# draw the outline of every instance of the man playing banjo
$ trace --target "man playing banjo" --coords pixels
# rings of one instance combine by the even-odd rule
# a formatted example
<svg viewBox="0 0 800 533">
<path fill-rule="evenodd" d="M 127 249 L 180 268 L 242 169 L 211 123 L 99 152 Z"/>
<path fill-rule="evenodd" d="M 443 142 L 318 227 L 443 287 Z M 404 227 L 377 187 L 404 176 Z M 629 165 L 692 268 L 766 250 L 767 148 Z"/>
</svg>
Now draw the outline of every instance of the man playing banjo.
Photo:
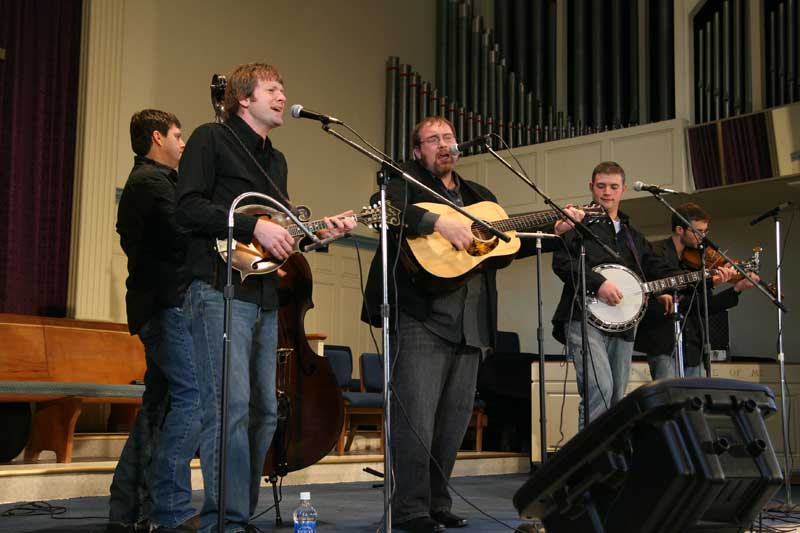
<svg viewBox="0 0 800 533">
<path fill-rule="evenodd" d="M 589 422 L 593 420 L 624 396 L 629 378 L 635 333 L 635 328 L 614 332 L 607 332 L 591 324 L 587 327 L 588 345 L 588 373 L 584 370 L 581 354 L 581 320 L 582 304 L 576 296 L 576 288 L 579 272 L 580 237 L 575 229 L 564 234 L 565 249 L 560 248 L 553 254 L 553 270 L 564 283 L 562 294 L 553 318 L 555 338 L 566 345 L 567 356 L 573 360 L 580 395 L 584 393 L 583 380 L 588 379 Z M 615 162 L 603 162 L 595 167 L 589 185 L 594 201 L 602 205 L 608 211 L 608 218 L 589 223 L 590 230 L 620 255 L 616 260 L 595 243 L 586 239 L 586 286 L 590 297 L 596 298 L 609 306 L 624 305 L 623 291 L 616 283 L 591 269 L 599 264 L 619 263 L 644 280 L 661 278 L 681 273 L 670 268 L 660 257 L 653 253 L 651 245 L 640 232 L 631 227 L 628 216 L 619 211 L 619 204 L 626 189 L 624 169 Z M 583 401 L 579 405 L 579 427 L 584 428 Z"/>
</svg>

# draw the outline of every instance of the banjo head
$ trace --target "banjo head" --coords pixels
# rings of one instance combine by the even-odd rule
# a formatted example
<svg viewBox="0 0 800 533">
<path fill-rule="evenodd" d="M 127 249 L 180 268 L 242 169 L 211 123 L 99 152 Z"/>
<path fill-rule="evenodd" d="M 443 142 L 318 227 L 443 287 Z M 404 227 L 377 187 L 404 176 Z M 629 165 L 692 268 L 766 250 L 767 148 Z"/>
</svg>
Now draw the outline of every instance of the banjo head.
<svg viewBox="0 0 800 533">
<path fill-rule="evenodd" d="M 615 306 L 609 305 L 595 296 L 591 296 L 586 298 L 589 322 L 599 329 L 609 332 L 618 332 L 625 331 L 635 326 L 643 315 L 646 308 L 646 294 L 640 278 L 630 269 L 624 266 L 616 264 L 604 264 L 593 267 L 592 271 L 598 273 L 615 284 L 623 294 L 622 302 Z"/>
</svg>

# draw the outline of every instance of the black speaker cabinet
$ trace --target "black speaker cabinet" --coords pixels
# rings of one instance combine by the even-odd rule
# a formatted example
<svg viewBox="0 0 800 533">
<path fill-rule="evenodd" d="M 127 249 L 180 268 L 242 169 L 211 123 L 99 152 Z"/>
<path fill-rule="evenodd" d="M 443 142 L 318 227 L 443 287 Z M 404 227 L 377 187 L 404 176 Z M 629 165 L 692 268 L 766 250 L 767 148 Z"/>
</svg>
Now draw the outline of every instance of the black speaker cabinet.
<svg viewBox="0 0 800 533">
<path fill-rule="evenodd" d="M 774 396 L 767 386 L 726 379 L 688 378 L 656 381 L 639 387 L 594 421 L 548 460 L 514 495 L 514 504 L 522 519 L 541 519 L 548 533 L 735 533 L 743 532 L 782 484 L 782 473 L 763 420 L 777 411 Z"/>
</svg>

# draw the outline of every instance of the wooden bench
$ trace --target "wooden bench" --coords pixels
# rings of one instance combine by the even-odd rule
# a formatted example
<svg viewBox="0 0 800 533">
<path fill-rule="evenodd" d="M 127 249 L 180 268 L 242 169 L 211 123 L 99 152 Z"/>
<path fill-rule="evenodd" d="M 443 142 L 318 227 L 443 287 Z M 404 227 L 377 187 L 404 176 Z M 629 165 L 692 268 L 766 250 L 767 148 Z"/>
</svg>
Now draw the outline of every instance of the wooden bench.
<svg viewBox="0 0 800 533">
<path fill-rule="evenodd" d="M 25 447 L 25 460 L 36 460 L 42 450 L 53 450 L 59 463 L 71 463 L 75 425 L 85 403 L 112 404 L 110 419 L 116 422 L 132 424 L 145 387 L 132 382 L 143 379 L 146 367 L 143 347 L 138 338 L 130 335 L 126 325 L 103 322 L 50 318 L 8 314 L 0 314 L 0 402 L 30 402 L 35 405 L 29 438 Z M 28 428 L 4 428 L 3 431 L 26 431 Z"/>
</svg>

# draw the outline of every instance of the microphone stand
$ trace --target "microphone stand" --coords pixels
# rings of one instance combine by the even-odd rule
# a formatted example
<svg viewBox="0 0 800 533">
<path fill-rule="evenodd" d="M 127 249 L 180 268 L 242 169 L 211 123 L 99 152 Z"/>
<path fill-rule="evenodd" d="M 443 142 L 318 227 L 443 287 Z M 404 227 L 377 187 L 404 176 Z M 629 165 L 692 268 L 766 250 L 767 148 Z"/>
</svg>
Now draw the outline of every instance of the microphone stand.
<svg viewBox="0 0 800 533">
<path fill-rule="evenodd" d="M 603 242 L 582 223 L 576 220 L 559 206 L 534 183 L 530 179 L 519 172 L 493 150 L 489 143 L 485 141 L 484 145 L 492 156 L 530 187 L 543 199 L 545 203 L 557 211 L 566 219 L 571 221 L 580 238 L 579 285 L 579 291 L 581 295 L 581 334 L 582 342 L 581 353 L 584 376 L 582 391 L 582 401 L 584 416 L 584 428 L 589 425 L 590 417 L 588 393 L 589 389 L 588 370 L 588 320 L 586 314 L 585 298 L 587 293 L 586 286 L 586 257 L 585 242 L 587 238 L 595 242 L 608 254 L 615 259 L 619 259 L 619 254 Z M 543 387 L 544 381 L 544 376 L 540 374 L 540 380 Z M 539 355 L 541 360 L 544 356 L 542 349 Z"/>
<path fill-rule="evenodd" d="M 538 315 L 537 337 L 539 360 L 538 366 L 539 372 L 539 394 L 540 416 L 540 453 L 542 466 L 546 461 L 547 455 L 546 420 L 545 397 L 545 364 L 544 347 L 543 312 L 542 293 L 541 289 L 542 285 L 542 263 L 541 259 L 542 249 L 542 238 L 558 238 L 558 235 L 538 232 L 529 233 L 525 232 L 516 232 L 517 238 L 536 238 L 536 254 L 537 274 L 536 279 Z"/>
<path fill-rule="evenodd" d="M 782 333 L 782 313 L 789 313 L 782 301 L 781 288 L 781 258 L 780 249 L 781 245 L 780 222 L 779 211 L 774 214 L 776 227 L 777 293 L 774 297 L 762 284 L 757 282 L 738 264 L 720 250 L 718 246 L 703 233 L 698 230 L 657 193 L 650 191 L 656 199 L 666 207 L 684 223 L 700 240 L 702 246 L 709 246 L 717 252 L 738 272 L 749 281 L 778 308 L 778 356 L 781 384 L 781 393 L 782 401 L 781 411 L 784 446 L 784 478 L 786 494 L 786 508 L 791 510 L 791 479 L 788 434 L 787 401 L 788 391 L 786 385 Z M 704 349 L 710 356 L 710 343 L 707 339 L 709 331 L 707 305 L 705 305 L 705 330 Z M 704 279 L 706 274 L 705 261 L 705 248 L 703 248 L 703 264 Z M 708 374 L 710 375 L 710 362 L 707 358 L 705 362 Z M 703 289 L 707 291 L 705 280 Z"/>
<path fill-rule="evenodd" d="M 674 360 L 676 376 L 681 378 L 685 376 L 684 361 L 683 332 L 682 333 L 681 317 L 678 298 L 680 292 L 676 289 L 672 291 L 673 299 L 673 307 L 672 311 L 673 315 L 673 320 L 675 352 Z"/>
<path fill-rule="evenodd" d="M 384 413 L 384 533 L 392 533 L 391 516 L 391 494 L 393 483 L 391 444 L 391 400 L 390 387 L 391 383 L 390 338 L 390 309 L 388 287 L 388 244 L 386 190 L 392 175 L 397 175 L 410 184 L 431 194 L 440 201 L 474 222 L 494 236 L 506 242 L 512 240 L 509 236 L 476 217 L 432 189 L 421 183 L 415 178 L 398 167 L 396 163 L 383 154 L 378 155 L 349 139 L 330 127 L 330 121 L 323 120 L 321 129 L 382 166 L 376 177 L 380 189 L 381 209 L 381 233 L 382 295 L 381 313 L 384 360 L 384 389 L 383 393 Z M 353 132 L 345 123 L 341 124 Z M 380 152 L 372 146 L 374 152 Z"/>
<path fill-rule="evenodd" d="M 255 192 L 246 192 L 236 197 L 229 208 L 228 217 L 228 223 L 226 267 L 226 282 L 223 292 L 224 305 L 223 328 L 223 349 L 221 371 L 222 386 L 220 395 L 221 415 L 219 442 L 218 490 L 218 518 L 217 531 L 221 532 L 225 531 L 226 513 L 226 488 L 228 421 L 229 369 L 230 365 L 229 358 L 231 347 L 231 337 L 230 332 L 234 294 L 234 289 L 232 278 L 233 231 L 234 227 L 234 212 L 239 203 L 244 199 L 250 197 L 255 197 L 266 200 L 282 211 L 317 245 L 321 242 L 298 218 L 290 209 L 266 194 Z"/>
<path fill-rule="evenodd" d="M 783 346 L 782 313 L 783 309 L 779 309 L 778 313 L 777 360 L 778 358 L 781 386 L 781 404 L 783 443 L 784 449 L 784 483 L 786 498 L 783 506 L 783 510 L 793 510 L 791 491 L 791 462 L 789 452 L 789 433 L 787 412 L 788 412 L 787 400 L 788 396 L 788 388 L 786 382 L 785 364 Z M 779 210 L 773 216 L 775 223 L 776 255 L 776 274 L 777 298 L 778 302 L 782 302 L 782 267 L 781 244 L 781 222 Z"/>
</svg>

